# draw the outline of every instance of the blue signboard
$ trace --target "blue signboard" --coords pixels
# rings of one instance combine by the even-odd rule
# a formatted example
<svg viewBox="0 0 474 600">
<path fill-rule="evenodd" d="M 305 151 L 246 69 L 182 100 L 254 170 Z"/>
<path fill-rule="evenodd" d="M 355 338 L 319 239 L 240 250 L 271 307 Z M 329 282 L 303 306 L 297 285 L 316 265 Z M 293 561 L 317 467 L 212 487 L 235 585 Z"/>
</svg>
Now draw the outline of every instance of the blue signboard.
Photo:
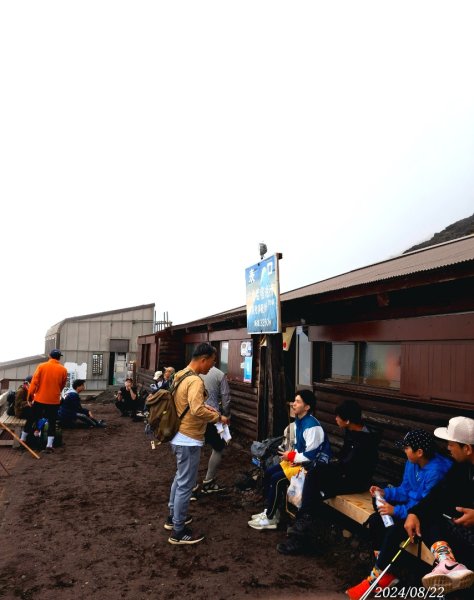
<svg viewBox="0 0 474 600">
<path fill-rule="evenodd" d="M 252 379 L 252 357 L 247 355 L 244 359 L 244 376 L 243 378 L 244 382 L 251 383 Z"/>
<path fill-rule="evenodd" d="M 278 265 L 278 260 L 277 255 L 274 255 L 250 267 L 245 270 L 246 281 L 247 333 L 281 333 Z"/>
</svg>

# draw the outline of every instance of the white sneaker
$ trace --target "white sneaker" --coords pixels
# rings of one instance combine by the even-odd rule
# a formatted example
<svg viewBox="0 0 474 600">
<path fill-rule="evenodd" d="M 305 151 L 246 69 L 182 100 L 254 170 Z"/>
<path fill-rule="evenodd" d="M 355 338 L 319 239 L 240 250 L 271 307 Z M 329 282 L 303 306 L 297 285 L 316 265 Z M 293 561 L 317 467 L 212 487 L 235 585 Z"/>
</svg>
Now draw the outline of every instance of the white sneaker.
<svg viewBox="0 0 474 600">
<path fill-rule="evenodd" d="M 248 522 L 248 525 L 253 528 L 259 530 L 269 529 L 273 530 L 277 529 L 279 521 L 279 517 L 278 512 L 273 519 L 269 519 L 265 516 L 257 520 L 252 520 Z"/>
<path fill-rule="evenodd" d="M 474 582 L 474 572 L 470 570 L 465 566 L 452 560 L 447 559 L 442 561 L 429 573 L 422 578 L 422 583 L 426 589 L 439 588 L 443 595 L 453 591 L 470 587 Z"/>
<path fill-rule="evenodd" d="M 251 520 L 260 520 L 261 518 L 265 518 L 267 513 L 267 509 L 264 509 L 264 511 L 260 513 L 254 514 L 251 516 Z"/>
</svg>

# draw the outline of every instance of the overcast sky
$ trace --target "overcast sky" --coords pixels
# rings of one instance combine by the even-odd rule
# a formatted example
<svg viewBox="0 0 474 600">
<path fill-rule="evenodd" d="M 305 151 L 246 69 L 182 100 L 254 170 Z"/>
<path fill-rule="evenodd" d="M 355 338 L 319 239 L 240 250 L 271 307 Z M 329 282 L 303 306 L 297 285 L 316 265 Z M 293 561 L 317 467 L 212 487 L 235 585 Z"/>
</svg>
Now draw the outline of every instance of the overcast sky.
<svg viewBox="0 0 474 600">
<path fill-rule="evenodd" d="M 367 2 L 195 1 L 33 1 L 0 3 L 0 179 L 2 259 L 1 277 L 0 362 L 43 352 L 46 329 L 64 318 L 155 302 L 158 319 L 166 310 L 174 323 L 182 323 L 245 304 L 245 268 L 259 261 L 259 242 L 266 242 L 269 254 L 281 252 L 281 291 L 287 291 L 393 256 L 474 212 L 474 79 L 472 75 L 474 6 L 472 2 Z"/>
</svg>

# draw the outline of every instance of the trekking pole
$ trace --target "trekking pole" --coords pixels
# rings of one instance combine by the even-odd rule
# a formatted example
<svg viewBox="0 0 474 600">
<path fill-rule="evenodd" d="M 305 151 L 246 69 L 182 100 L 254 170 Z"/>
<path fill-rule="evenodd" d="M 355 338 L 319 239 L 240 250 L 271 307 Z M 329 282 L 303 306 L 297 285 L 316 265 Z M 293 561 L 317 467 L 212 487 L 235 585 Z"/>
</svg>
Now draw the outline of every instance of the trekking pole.
<svg viewBox="0 0 474 600">
<path fill-rule="evenodd" d="M 28 450 L 35 458 L 40 459 L 40 456 L 36 453 L 23 441 L 12 431 L 7 427 L 4 423 L 0 422 L 0 426 L 4 429 L 16 440 Z"/>
<path fill-rule="evenodd" d="M 403 549 L 407 546 L 410 541 L 410 537 L 408 537 L 406 541 L 401 545 L 398 551 L 387 566 L 385 568 L 374 581 L 369 588 L 363 595 L 359 600 L 365 600 L 367 598 L 383 576 L 393 564 L 400 554 Z"/>
</svg>

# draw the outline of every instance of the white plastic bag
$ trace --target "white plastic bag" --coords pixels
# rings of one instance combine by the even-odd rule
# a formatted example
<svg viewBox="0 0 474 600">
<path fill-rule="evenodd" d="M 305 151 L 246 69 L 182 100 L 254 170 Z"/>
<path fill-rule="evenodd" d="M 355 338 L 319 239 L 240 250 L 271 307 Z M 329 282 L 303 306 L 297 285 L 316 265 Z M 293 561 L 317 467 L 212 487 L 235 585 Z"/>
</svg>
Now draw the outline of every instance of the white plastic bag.
<svg viewBox="0 0 474 600">
<path fill-rule="evenodd" d="M 287 491 L 287 500 L 292 504 L 298 508 L 300 508 L 302 504 L 303 487 L 304 485 L 306 471 L 302 467 L 299 472 L 291 477 L 290 484 Z"/>
</svg>

